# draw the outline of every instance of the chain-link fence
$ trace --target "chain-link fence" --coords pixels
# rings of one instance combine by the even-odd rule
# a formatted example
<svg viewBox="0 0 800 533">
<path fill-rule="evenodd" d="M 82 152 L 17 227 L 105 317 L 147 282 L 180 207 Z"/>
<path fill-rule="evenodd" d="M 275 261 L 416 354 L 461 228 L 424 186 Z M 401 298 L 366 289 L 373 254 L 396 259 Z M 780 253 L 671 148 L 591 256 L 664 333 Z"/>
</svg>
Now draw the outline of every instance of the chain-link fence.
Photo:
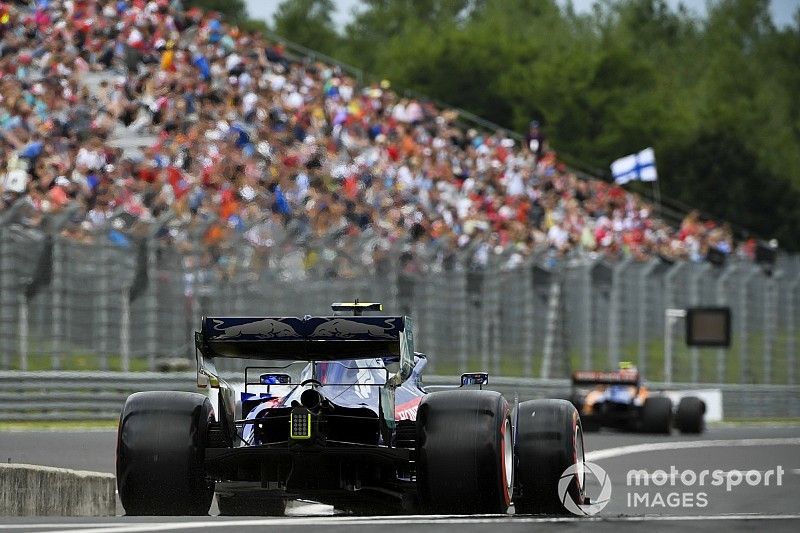
<svg viewBox="0 0 800 533">
<path fill-rule="evenodd" d="M 383 302 L 388 313 L 407 313 L 415 318 L 417 347 L 431 356 L 432 372 L 445 375 L 480 368 L 503 376 L 566 377 L 573 368 L 614 368 L 620 360 L 634 361 L 649 379 L 688 382 L 795 384 L 798 379 L 797 345 L 800 284 L 800 257 L 782 256 L 770 273 L 754 263 L 730 259 L 727 265 L 622 260 L 616 263 L 586 258 L 525 257 L 510 250 L 499 253 L 487 247 L 460 251 L 412 242 L 386 246 L 369 234 L 298 241 L 289 229 L 262 239 L 256 234 L 266 228 L 252 227 L 241 237 L 209 246 L 206 240 L 209 223 L 164 220 L 121 233 L 113 224 L 91 234 L 65 236 L 58 220 L 43 220 L 35 228 L 16 222 L 11 210 L 0 223 L 0 368 L 28 370 L 54 369 L 153 370 L 161 357 L 193 359 L 192 333 L 203 314 L 236 315 L 287 315 L 326 314 L 331 302 L 352 299 Z M 733 312 L 733 342 L 730 350 L 686 348 L 681 327 L 674 328 L 673 376 L 664 376 L 665 311 L 693 305 L 727 305 Z"/>
</svg>

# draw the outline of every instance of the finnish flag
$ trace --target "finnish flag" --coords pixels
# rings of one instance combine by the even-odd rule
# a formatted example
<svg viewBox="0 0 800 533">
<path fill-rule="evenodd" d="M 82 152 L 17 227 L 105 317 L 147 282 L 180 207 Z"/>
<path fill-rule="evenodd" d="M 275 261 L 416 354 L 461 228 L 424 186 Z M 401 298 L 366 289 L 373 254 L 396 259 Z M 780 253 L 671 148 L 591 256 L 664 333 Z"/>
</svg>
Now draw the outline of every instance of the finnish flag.
<svg viewBox="0 0 800 533">
<path fill-rule="evenodd" d="M 653 148 L 647 148 L 637 153 L 623 157 L 614 161 L 611 165 L 612 173 L 615 183 L 623 185 L 631 181 L 637 180 L 646 181 L 657 181 L 657 175 L 654 152 Z"/>
</svg>

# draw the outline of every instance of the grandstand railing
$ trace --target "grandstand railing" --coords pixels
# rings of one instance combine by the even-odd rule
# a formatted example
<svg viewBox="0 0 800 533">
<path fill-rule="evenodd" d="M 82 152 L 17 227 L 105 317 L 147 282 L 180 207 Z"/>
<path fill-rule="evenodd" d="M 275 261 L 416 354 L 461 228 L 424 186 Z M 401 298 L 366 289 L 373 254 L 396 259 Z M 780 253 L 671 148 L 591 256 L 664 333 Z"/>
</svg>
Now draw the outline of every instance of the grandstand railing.
<svg viewBox="0 0 800 533">
<path fill-rule="evenodd" d="M 268 30 L 262 30 L 262 33 L 269 39 L 283 46 L 289 59 L 300 60 L 321 61 L 330 65 L 334 65 L 352 76 L 358 81 L 359 85 L 363 85 L 365 77 L 365 73 L 362 69 L 338 60 L 332 57 L 289 40 Z"/>
<path fill-rule="evenodd" d="M 112 224 L 80 239 L 62 236 L 63 219 L 46 218 L 37 228 L 24 225 L 24 206 L 4 212 L 4 225 L 0 226 L 0 368 L 27 370 L 60 369 L 151 370 L 165 357 L 193 358 L 192 333 L 202 315 L 299 315 L 328 312 L 330 302 L 353 298 L 382 301 L 389 312 L 413 315 L 417 325 L 418 347 L 431 355 L 432 372 L 450 374 L 475 368 L 506 376 L 566 378 L 573 368 L 613 368 L 622 360 L 634 361 L 649 379 L 693 383 L 798 384 L 798 357 L 800 257 L 783 255 L 770 273 L 754 263 L 730 258 L 722 268 L 706 263 L 625 260 L 614 262 L 579 254 L 561 258 L 545 253 L 524 258 L 511 248 L 498 254 L 481 244 L 455 254 L 445 249 L 406 242 L 385 251 L 377 259 L 371 250 L 387 245 L 368 233 L 353 238 L 334 235 L 298 241 L 291 231 L 267 248 L 240 236 L 214 248 L 213 255 L 202 241 L 208 223 L 185 226 L 167 218 L 122 232 Z M 733 344 L 729 350 L 687 348 L 682 340 L 683 328 L 675 328 L 673 375 L 664 376 L 664 309 L 693 305 L 728 305 L 733 311 Z M 181 234 L 179 245 L 157 236 L 168 232 Z"/>
</svg>

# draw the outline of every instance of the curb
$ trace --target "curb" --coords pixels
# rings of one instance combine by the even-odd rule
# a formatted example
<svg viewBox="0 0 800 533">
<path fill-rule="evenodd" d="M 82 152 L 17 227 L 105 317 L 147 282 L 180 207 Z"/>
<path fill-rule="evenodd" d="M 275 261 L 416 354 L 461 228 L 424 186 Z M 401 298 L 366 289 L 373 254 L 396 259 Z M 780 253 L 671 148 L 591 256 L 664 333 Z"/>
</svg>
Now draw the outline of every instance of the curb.
<svg viewBox="0 0 800 533">
<path fill-rule="evenodd" d="M 112 474 L 24 464 L 0 464 L 0 516 L 112 516 L 116 514 L 115 478 Z"/>
</svg>

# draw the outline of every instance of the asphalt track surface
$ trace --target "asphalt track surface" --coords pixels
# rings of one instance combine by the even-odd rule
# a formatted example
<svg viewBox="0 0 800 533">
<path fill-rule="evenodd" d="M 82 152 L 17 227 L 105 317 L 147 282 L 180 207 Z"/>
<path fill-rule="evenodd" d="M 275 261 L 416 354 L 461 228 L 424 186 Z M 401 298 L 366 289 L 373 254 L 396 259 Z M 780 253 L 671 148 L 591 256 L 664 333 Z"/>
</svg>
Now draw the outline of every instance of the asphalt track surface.
<svg viewBox="0 0 800 533">
<path fill-rule="evenodd" d="M 490 531 L 515 532 L 546 528 L 561 531 L 585 530 L 600 531 L 684 531 L 688 530 L 727 531 L 800 531 L 800 426 L 782 427 L 729 427 L 711 428 L 702 435 L 682 436 L 635 435 L 609 432 L 589 433 L 585 438 L 587 458 L 605 470 L 611 482 L 612 492 L 607 506 L 593 518 L 550 518 L 511 516 L 452 517 L 448 516 L 358 517 L 332 516 L 330 507 L 294 502 L 286 518 L 231 517 L 216 517 L 216 504 L 210 517 L 176 518 L 114 517 L 92 518 L 40 517 L 0 517 L 0 531 L 82 531 L 123 533 L 145 531 L 201 531 L 209 529 L 222 531 L 357 532 L 362 533 L 436 531 L 465 533 Z M 115 431 L 43 431 L 17 432 L 1 431 L 0 436 L 0 460 L 108 472 L 114 472 Z M 595 497 L 600 494 L 601 483 L 590 474 L 587 478 L 589 495 Z M 644 470 L 646 474 L 639 473 L 639 486 L 629 474 L 630 470 Z M 720 486 L 713 485 L 715 469 Z M 766 473 L 770 471 L 769 485 L 765 485 Z M 701 486 L 702 470 L 708 471 Z"/>
</svg>

